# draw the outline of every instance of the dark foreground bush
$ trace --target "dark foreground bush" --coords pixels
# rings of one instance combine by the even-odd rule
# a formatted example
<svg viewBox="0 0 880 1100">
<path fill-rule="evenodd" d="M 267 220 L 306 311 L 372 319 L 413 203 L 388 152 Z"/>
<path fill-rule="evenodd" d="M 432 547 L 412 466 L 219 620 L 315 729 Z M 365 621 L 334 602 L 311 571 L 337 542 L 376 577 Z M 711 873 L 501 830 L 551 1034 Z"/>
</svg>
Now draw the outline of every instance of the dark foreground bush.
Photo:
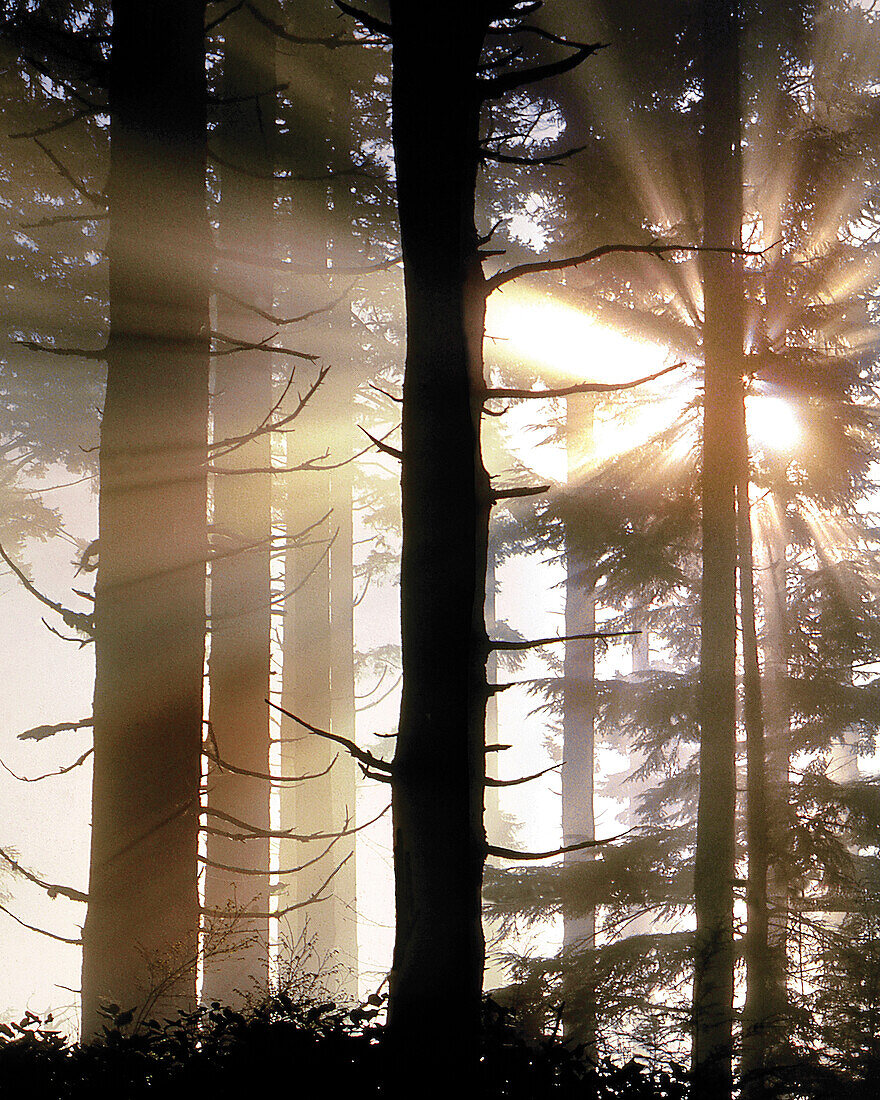
<svg viewBox="0 0 880 1100">
<path fill-rule="evenodd" d="M 108 1026 L 102 1040 L 83 1046 L 73 1044 L 31 1014 L 14 1025 L 0 1025 L 0 1098 L 10 1100 L 81 1100 L 110 1096 L 118 1100 L 205 1098 L 212 1100 L 248 1100 L 262 1092 L 282 1094 L 320 1082 L 321 1094 L 359 1100 L 383 1096 L 384 1063 L 383 1028 L 378 1022 L 378 997 L 363 1007 L 341 1010 L 331 1003 L 298 1004 L 281 995 L 243 1014 L 215 1004 L 167 1023 L 149 1022 L 132 1035 L 122 1026 Z M 682 1100 L 686 1094 L 684 1075 L 680 1069 L 652 1070 L 634 1061 L 619 1067 L 606 1062 L 596 1067 L 554 1038 L 528 1042 L 519 1035 L 504 1011 L 491 1004 L 487 1005 L 479 1080 L 473 1083 L 475 1094 L 490 1100 Z M 413 1096 L 423 1093 L 425 1082 L 413 1082 Z"/>
</svg>

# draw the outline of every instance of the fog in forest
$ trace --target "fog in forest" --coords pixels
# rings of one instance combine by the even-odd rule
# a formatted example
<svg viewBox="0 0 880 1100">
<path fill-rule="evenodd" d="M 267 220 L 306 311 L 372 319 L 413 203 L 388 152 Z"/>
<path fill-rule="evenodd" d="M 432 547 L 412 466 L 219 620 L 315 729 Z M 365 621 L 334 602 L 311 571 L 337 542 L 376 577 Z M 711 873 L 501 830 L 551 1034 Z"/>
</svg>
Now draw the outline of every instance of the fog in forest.
<svg viewBox="0 0 880 1100">
<path fill-rule="evenodd" d="M 19 2 L 0 5 L 2 294 L 0 468 L 0 937 L 0 1088 L 8 1055 L 44 1026 L 76 1043 L 139 1043 L 176 1018 L 203 1060 L 225 1005 L 245 1030 L 279 1020 L 393 1053 L 389 1064 L 351 1061 L 362 1095 L 402 1096 L 414 1071 L 454 1089 L 478 1071 L 485 1095 L 610 1095 L 617 1071 L 632 1097 L 868 1097 L 880 1063 L 880 847 L 878 499 L 880 339 L 880 15 L 871 1 L 473 2 L 410 6 L 401 0 Z M 504 1042 L 532 1052 L 516 1093 Z M 538 1075 L 559 1057 L 552 1086 Z"/>
</svg>

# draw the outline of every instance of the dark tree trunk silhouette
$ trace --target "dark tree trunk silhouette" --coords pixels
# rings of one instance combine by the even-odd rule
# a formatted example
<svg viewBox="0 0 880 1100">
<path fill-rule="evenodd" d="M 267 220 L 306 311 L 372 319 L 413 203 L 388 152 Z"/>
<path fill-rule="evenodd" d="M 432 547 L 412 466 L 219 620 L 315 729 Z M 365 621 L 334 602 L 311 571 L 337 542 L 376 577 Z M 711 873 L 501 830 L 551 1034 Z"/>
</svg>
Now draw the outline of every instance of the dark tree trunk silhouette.
<svg viewBox="0 0 880 1100">
<path fill-rule="evenodd" d="M 271 486 L 268 473 L 244 474 L 237 471 L 271 466 L 270 435 L 265 433 L 225 453 L 221 446 L 214 464 L 223 471 L 213 479 L 213 552 L 211 565 L 210 748 L 235 768 L 266 774 L 269 770 L 270 598 Z M 274 331 L 251 307 L 272 312 L 273 288 L 269 265 L 254 258 L 271 256 L 274 230 L 273 135 L 275 114 L 274 41 L 271 31 L 244 10 L 232 14 L 224 23 L 223 94 L 226 100 L 216 138 L 221 154 L 220 240 L 223 258 L 217 302 L 217 329 L 234 340 L 257 343 Z M 247 910 L 266 914 L 269 903 L 269 842 L 264 837 L 238 841 L 208 833 L 205 881 L 205 997 L 239 1005 L 243 996 L 268 986 L 269 928 L 267 917 L 247 917 Z M 271 356 L 265 352 L 243 350 L 214 360 L 213 439 L 237 439 L 252 432 L 272 405 Z M 208 806 L 263 829 L 269 828 L 269 786 L 264 780 L 230 771 L 214 760 L 209 768 Z M 228 867 L 241 867 L 259 874 L 231 872 Z M 224 829 L 223 820 L 211 819 L 211 827 Z"/>
<path fill-rule="evenodd" d="M 485 850 L 483 807 L 486 638 L 484 616 L 489 490 L 479 442 L 485 297 L 474 219 L 480 101 L 475 76 L 488 17 L 482 5 L 456 0 L 442 11 L 392 0 L 393 48 L 392 111 L 407 314 L 407 344 L 403 407 L 402 486 L 403 540 L 401 579 L 403 690 L 393 786 L 396 937 L 390 984 L 389 1025 L 401 1090 L 416 1058 L 422 1078 L 460 1086 L 475 1063 L 484 954 L 480 896 Z"/>
<path fill-rule="evenodd" d="M 89 911 L 84 928 L 83 1029 L 87 1037 L 99 1030 L 102 1001 L 161 1015 L 194 1004 L 199 922 L 197 863 L 205 616 L 208 357 L 208 231 L 205 183 L 206 103 L 203 1 L 158 0 L 151 4 L 114 3 L 110 71 L 111 157 L 109 196 L 110 333 L 107 353 L 108 377 L 101 436 L 100 561 L 96 593 L 96 676 L 94 710 L 94 783 Z"/>
<path fill-rule="evenodd" d="M 710 253 L 703 256 L 705 377 L 702 487 L 702 557 L 700 695 L 700 785 L 695 863 L 696 938 L 695 949 L 693 1060 L 695 1100 L 722 1100 L 732 1093 L 733 957 L 733 886 L 735 851 L 736 629 L 736 523 L 735 492 L 737 444 L 742 397 L 742 284 L 739 258 L 730 253 Z M 711 247 L 741 247 L 741 187 L 738 12 L 731 0 L 703 0 L 702 19 L 704 241 Z"/>
</svg>

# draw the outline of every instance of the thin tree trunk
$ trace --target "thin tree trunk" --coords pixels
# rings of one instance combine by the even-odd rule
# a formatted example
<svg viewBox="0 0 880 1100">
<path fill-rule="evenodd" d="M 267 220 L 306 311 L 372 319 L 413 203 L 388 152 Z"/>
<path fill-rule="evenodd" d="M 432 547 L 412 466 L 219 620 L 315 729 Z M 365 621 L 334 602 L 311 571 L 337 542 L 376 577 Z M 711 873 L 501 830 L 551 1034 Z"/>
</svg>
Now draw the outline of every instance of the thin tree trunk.
<svg viewBox="0 0 880 1100">
<path fill-rule="evenodd" d="M 149 4 L 113 3 L 110 86 L 111 139 L 109 264 L 110 268 L 110 325 L 107 390 L 101 431 L 100 562 L 96 592 L 96 658 L 93 809 L 89 908 L 85 925 L 82 987 L 84 1036 L 93 1036 L 101 1027 L 100 1004 L 109 1002 L 160 1017 L 194 1005 L 199 924 L 197 869 L 205 616 L 208 357 L 208 229 L 205 186 L 206 106 L 203 0 L 157 0 Z"/>
<path fill-rule="evenodd" d="M 403 406 L 401 614 L 403 689 L 393 788 L 396 936 L 390 984 L 389 1025 L 397 1092 L 405 1093 L 415 1071 L 438 1087 L 461 1087 L 475 1069 L 484 955 L 480 897 L 485 850 L 483 807 L 486 638 L 484 616 L 489 490 L 479 443 L 485 298 L 473 219 L 480 107 L 475 78 L 487 18 L 478 7 L 462 0 L 447 5 L 443 15 L 400 0 L 392 0 L 393 46 L 392 113 L 407 312 L 407 346 Z"/>
<path fill-rule="evenodd" d="M 269 725 L 268 710 L 271 614 L 270 593 L 271 475 L 235 473 L 247 469 L 267 469 L 271 464 L 270 435 L 264 434 L 216 458 L 215 466 L 231 472 L 213 478 L 213 554 L 211 567 L 210 748 L 224 761 L 240 769 L 266 774 L 269 770 Z M 217 327 L 232 339 L 257 343 L 273 332 L 253 309 L 273 310 L 273 291 L 267 265 L 255 264 L 253 256 L 270 256 L 273 243 L 274 201 L 272 132 L 274 125 L 274 42 L 271 31 L 241 10 L 225 21 L 223 93 L 227 100 L 217 138 L 222 154 L 220 229 L 223 262 L 217 305 Z M 205 883 L 204 996 L 238 1007 L 246 995 L 268 988 L 269 918 L 246 915 L 248 911 L 266 914 L 269 904 L 269 841 L 264 838 L 237 841 L 208 833 Z M 243 351 L 215 360 L 213 418 L 214 440 L 237 439 L 255 430 L 272 405 L 272 357 L 261 351 Z M 208 806 L 265 830 L 270 826 L 268 782 L 229 771 L 214 761 L 209 766 Z M 211 819 L 211 828 L 228 829 L 222 819 Z"/>
<path fill-rule="evenodd" d="M 752 1098 L 764 1093 L 768 1054 L 768 1029 L 771 1023 L 767 883 L 769 860 L 769 839 L 764 718 L 755 608 L 753 551 L 748 474 L 743 469 L 737 487 L 737 507 L 741 625 L 743 649 L 743 716 L 746 738 L 747 772 L 746 799 L 746 830 L 748 857 L 747 912 L 747 932 L 745 947 L 747 989 L 743 1015 L 742 1060 L 743 1091 Z M 743 458 L 747 467 L 747 439 L 743 414 Z"/>
<path fill-rule="evenodd" d="M 771 523 L 767 549 L 767 568 L 762 572 L 765 619 L 765 711 L 767 766 L 766 794 L 768 806 L 769 846 L 768 884 L 768 994 L 773 1032 L 774 1059 L 777 1065 L 791 1058 L 784 1052 L 789 1039 L 786 1033 L 789 1014 L 788 987 L 788 946 L 791 887 L 785 867 L 784 853 L 789 849 L 788 833 L 791 819 L 790 796 L 790 770 L 791 740 L 788 686 L 789 639 L 786 584 L 787 560 L 787 541 L 784 503 L 778 502 L 776 522 Z"/>
<path fill-rule="evenodd" d="M 331 682 L 330 559 L 333 517 L 329 517 L 311 534 L 305 547 L 288 547 L 285 560 L 285 588 L 283 666 L 282 707 L 324 730 L 331 725 Z M 303 954 L 298 967 L 310 975 L 322 972 L 328 984 L 336 938 L 333 909 L 328 899 L 333 887 L 321 890 L 337 861 L 337 845 L 320 859 L 328 840 L 306 842 L 282 841 L 278 849 L 281 869 L 303 868 L 281 878 L 286 887 L 279 897 L 279 907 L 303 906 L 284 918 L 279 930 L 284 953 L 290 948 Z M 284 785 L 281 792 L 281 827 L 300 835 L 329 834 L 337 822 L 333 807 L 332 770 L 339 766 L 338 749 L 330 743 L 286 719 L 282 723 L 282 766 L 286 775 L 314 776 L 297 785 Z M 320 518 L 319 508 L 330 499 L 330 485 L 328 473 L 306 473 L 288 486 L 286 527 L 289 540 Z"/>
<path fill-rule="evenodd" d="M 562 829 L 564 846 L 595 839 L 594 797 L 595 748 L 595 644 L 592 640 L 566 643 L 564 660 L 563 760 L 562 775 Z M 566 1038 L 584 1045 L 587 1055 L 595 1060 L 597 1053 L 596 993 L 593 981 L 575 982 L 569 974 L 564 983 L 563 1025 Z M 596 605 L 593 579 L 587 566 L 569 548 L 567 556 L 565 635 L 576 635 L 594 632 L 596 627 Z M 595 398 L 589 395 L 577 395 L 566 400 L 566 431 L 569 481 L 581 475 L 592 451 Z M 564 916 L 563 947 L 571 951 L 591 950 L 595 947 L 596 914 L 594 910 L 581 917 Z M 564 863 L 567 868 L 594 857 L 588 850 L 566 853 Z"/>
<path fill-rule="evenodd" d="M 736 573 L 735 452 L 732 456 L 742 401 L 742 285 L 739 259 L 731 254 L 717 253 L 703 256 L 705 376 L 702 490 L 702 563 L 700 685 L 700 784 L 694 876 L 696 915 L 693 1038 L 694 1100 L 723 1100 L 732 1094 L 733 1016 L 733 885 L 735 854 L 736 615 Z M 741 190 L 738 13 L 731 0 L 703 0 L 703 146 L 704 240 L 708 246 L 738 248 L 741 244 Z"/>
</svg>

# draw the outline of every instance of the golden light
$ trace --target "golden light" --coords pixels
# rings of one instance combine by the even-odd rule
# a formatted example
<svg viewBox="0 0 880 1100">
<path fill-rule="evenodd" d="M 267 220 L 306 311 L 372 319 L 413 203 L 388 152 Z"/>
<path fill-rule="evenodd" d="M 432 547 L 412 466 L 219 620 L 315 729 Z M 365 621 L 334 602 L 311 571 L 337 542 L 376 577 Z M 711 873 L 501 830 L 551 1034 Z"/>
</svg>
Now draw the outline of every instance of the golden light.
<svg viewBox="0 0 880 1100">
<path fill-rule="evenodd" d="M 764 448 L 782 454 L 791 451 L 798 443 L 802 437 L 802 426 L 796 413 L 790 404 L 781 398 L 757 394 L 746 398 L 746 419 L 749 439 Z"/>
<path fill-rule="evenodd" d="M 534 388 L 563 387 L 574 382 L 625 383 L 654 374 L 670 363 L 665 347 L 642 341 L 600 324 L 591 315 L 550 297 L 518 288 L 489 298 L 486 323 L 486 360 L 516 373 L 518 367 L 526 376 L 521 384 L 532 387 L 531 376 L 538 376 Z M 597 465 L 616 454 L 630 451 L 670 425 L 681 412 L 682 402 L 691 396 L 691 388 L 682 386 L 689 376 L 683 371 L 627 392 L 630 399 L 623 410 L 609 402 L 598 405 L 593 426 L 588 465 Z M 564 445 L 538 445 L 528 427 L 546 420 L 547 412 L 534 400 L 511 406 L 504 420 L 524 461 L 540 476 L 565 481 L 568 463 Z"/>
<path fill-rule="evenodd" d="M 655 344 L 642 342 L 600 324 L 589 314 L 547 296 L 517 289 L 493 294 L 487 302 L 486 333 L 486 361 L 503 360 L 509 365 L 520 362 L 543 378 L 548 385 L 557 385 L 564 381 L 624 382 L 650 374 L 662 368 L 666 352 Z"/>
</svg>

